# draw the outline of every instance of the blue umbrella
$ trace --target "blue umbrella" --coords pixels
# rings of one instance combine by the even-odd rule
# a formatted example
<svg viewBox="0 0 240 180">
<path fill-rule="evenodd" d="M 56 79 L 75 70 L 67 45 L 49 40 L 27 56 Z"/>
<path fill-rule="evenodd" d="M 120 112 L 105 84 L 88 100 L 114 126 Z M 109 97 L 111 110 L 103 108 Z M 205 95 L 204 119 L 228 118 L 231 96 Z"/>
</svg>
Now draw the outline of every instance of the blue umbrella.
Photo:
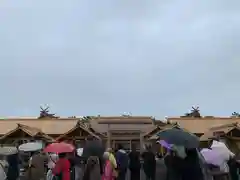
<svg viewBox="0 0 240 180">
<path fill-rule="evenodd" d="M 189 149 L 193 148 L 197 148 L 199 145 L 199 138 L 195 135 L 191 133 L 185 131 L 181 129 L 175 128 L 170 129 L 164 130 L 158 133 L 157 136 L 159 136 L 160 139 L 166 141 L 167 143 L 176 145 L 180 146 L 184 146 L 185 148 L 189 148 Z"/>
</svg>

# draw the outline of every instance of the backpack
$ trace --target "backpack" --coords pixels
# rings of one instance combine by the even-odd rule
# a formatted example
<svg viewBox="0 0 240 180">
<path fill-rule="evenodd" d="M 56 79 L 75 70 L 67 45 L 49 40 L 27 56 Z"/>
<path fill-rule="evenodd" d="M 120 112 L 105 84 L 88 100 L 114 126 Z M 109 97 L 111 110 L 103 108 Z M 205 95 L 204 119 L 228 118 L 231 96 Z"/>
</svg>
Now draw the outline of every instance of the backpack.
<svg viewBox="0 0 240 180">
<path fill-rule="evenodd" d="M 62 180 L 62 171 L 61 173 L 57 175 L 53 175 L 53 176 L 52 180 Z"/>
</svg>

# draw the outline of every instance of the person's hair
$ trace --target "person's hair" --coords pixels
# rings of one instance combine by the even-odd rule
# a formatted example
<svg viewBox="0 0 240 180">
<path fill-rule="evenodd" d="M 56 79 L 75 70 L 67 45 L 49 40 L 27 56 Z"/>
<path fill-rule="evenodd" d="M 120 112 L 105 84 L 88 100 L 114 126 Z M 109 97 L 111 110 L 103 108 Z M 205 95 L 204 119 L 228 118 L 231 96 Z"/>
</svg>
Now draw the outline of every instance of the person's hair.
<svg viewBox="0 0 240 180">
<path fill-rule="evenodd" d="M 147 151 L 151 151 L 152 148 L 151 145 L 147 144 L 145 146 Z"/>
<path fill-rule="evenodd" d="M 111 148 L 107 148 L 107 150 L 105 151 L 112 153 L 113 151 L 113 149 Z"/>
<path fill-rule="evenodd" d="M 175 156 L 176 154 L 176 152 L 172 150 L 169 150 L 169 154 L 172 156 Z"/>
<path fill-rule="evenodd" d="M 136 147 L 137 146 L 133 145 L 132 144 L 131 151 L 136 151 Z"/>
<path fill-rule="evenodd" d="M 108 152 L 104 152 L 103 156 L 104 160 L 108 160 L 110 155 L 110 153 Z"/>
<path fill-rule="evenodd" d="M 191 156 L 195 156 L 196 158 L 197 154 L 197 150 L 195 149 L 185 149 L 186 154 Z"/>
<path fill-rule="evenodd" d="M 118 144 L 118 149 L 123 149 L 123 145 L 122 144 Z"/>
<path fill-rule="evenodd" d="M 156 154 L 157 158 L 161 159 L 163 157 L 161 153 L 158 153 Z"/>
<path fill-rule="evenodd" d="M 65 158 L 66 157 L 66 153 L 59 153 L 58 157 L 59 155 L 59 158 Z"/>
</svg>

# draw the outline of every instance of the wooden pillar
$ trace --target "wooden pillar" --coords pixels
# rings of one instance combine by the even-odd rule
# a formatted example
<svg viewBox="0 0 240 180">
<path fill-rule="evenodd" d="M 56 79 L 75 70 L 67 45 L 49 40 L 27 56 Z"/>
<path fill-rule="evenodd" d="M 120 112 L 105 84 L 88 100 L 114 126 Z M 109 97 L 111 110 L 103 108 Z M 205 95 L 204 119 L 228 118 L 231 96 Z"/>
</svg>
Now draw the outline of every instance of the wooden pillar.
<svg viewBox="0 0 240 180">
<path fill-rule="evenodd" d="M 143 150 L 144 144 L 142 133 L 142 132 L 139 133 L 140 137 L 139 136 L 140 140 L 140 152 L 144 151 Z"/>
<path fill-rule="evenodd" d="M 116 148 L 116 144 L 114 139 L 113 142 L 111 143 L 113 143 L 111 148 L 113 148 L 115 152 Z"/>
<path fill-rule="evenodd" d="M 110 128 L 110 124 L 108 124 L 107 138 L 107 148 L 110 148 L 111 146 L 111 135 Z"/>
<path fill-rule="evenodd" d="M 132 140 L 129 140 L 129 148 L 131 152 L 132 149 Z"/>
</svg>

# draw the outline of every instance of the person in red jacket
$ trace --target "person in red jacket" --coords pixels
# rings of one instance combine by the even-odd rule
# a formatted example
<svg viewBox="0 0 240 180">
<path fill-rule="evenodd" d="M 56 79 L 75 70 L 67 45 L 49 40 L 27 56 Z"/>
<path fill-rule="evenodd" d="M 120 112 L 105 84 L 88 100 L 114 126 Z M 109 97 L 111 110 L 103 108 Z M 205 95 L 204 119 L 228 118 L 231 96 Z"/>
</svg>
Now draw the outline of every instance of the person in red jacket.
<svg viewBox="0 0 240 180">
<path fill-rule="evenodd" d="M 66 155 L 65 153 L 61 153 L 60 155 L 59 153 L 59 160 L 57 161 L 55 166 L 53 170 L 53 175 L 58 178 L 55 179 L 62 180 L 70 180 L 70 163 L 68 159 L 67 160 Z"/>
</svg>

